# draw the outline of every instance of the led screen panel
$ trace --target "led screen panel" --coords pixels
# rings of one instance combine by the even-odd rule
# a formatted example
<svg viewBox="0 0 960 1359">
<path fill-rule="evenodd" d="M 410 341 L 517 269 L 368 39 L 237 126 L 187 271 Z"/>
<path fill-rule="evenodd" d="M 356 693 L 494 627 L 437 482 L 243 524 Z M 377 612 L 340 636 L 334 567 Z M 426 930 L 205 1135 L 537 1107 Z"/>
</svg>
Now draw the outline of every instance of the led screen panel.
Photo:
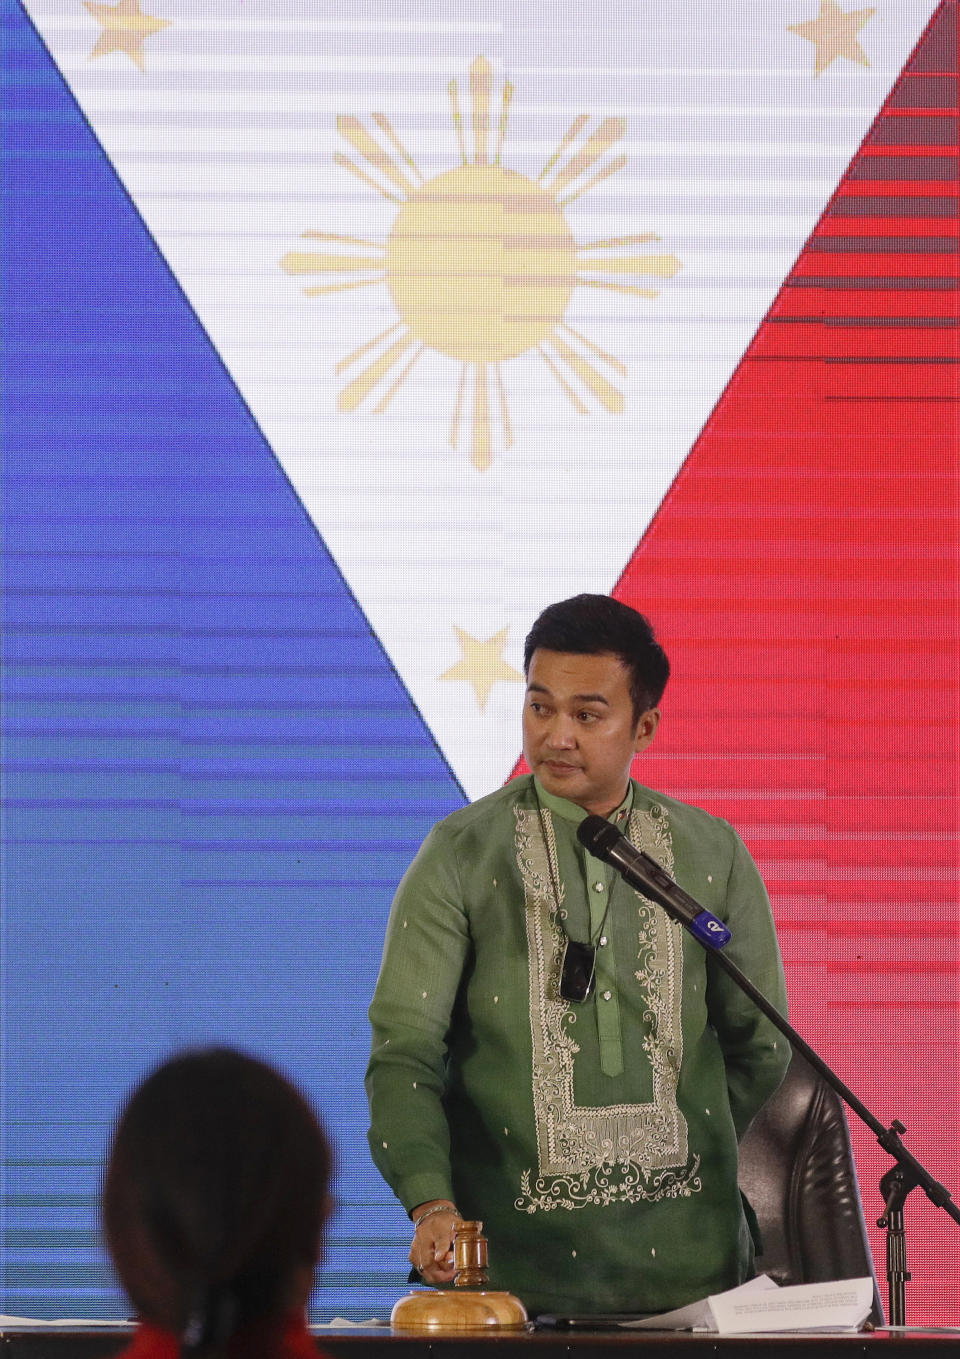
<svg viewBox="0 0 960 1359">
<path fill-rule="evenodd" d="M 650 614 L 674 662 L 662 732 L 636 772 L 646 782 L 733 820 L 768 881 L 786 959 L 795 1022 L 880 1116 L 906 1122 L 911 1147 L 954 1190 L 957 1142 L 957 4 L 889 0 L 831 27 L 819 2 L 598 5 L 578 17 L 564 3 L 368 5 L 361 20 L 330 4 L 36 3 L 4 5 L 5 901 L 3 925 L 4 1311 L 37 1315 L 123 1315 L 96 1231 L 98 1167 L 121 1096 L 144 1069 L 182 1044 L 229 1040 L 282 1064 L 321 1106 L 338 1148 L 338 1209 L 314 1309 L 319 1317 L 382 1315 L 405 1285 L 406 1221 L 368 1162 L 362 1089 L 368 1004 L 393 887 L 432 821 L 508 778 L 518 756 L 523 634 L 542 605 L 582 589 L 612 592 Z M 955 1320 L 958 1249 L 951 1225 L 911 1199 L 911 1319 Z M 853 1129 L 869 1220 L 883 1156 Z"/>
</svg>

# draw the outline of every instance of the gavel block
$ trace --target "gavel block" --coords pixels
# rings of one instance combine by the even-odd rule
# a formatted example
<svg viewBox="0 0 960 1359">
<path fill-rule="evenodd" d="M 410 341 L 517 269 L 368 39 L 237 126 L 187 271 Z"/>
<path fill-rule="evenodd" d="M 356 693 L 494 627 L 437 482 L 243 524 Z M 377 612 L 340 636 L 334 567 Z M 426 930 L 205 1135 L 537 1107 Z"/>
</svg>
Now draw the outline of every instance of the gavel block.
<svg viewBox="0 0 960 1359">
<path fill-rule="evenodd" d="M 454 1232 L 454 1288 L 447 1290 L 418 1290 L 407 1295 L 396 1303 L 391 1314 L 391 1328 L 396 1331 L 426 1333 L 496 1329 L 521 1329 L 527 1321 L 527 1313 L 519 1299 L 507 1292 L 486 1290 L 488 1261 L 488 1243 L 482 1232 L 482 1222 L 461 1220 Z"/>
</svg>

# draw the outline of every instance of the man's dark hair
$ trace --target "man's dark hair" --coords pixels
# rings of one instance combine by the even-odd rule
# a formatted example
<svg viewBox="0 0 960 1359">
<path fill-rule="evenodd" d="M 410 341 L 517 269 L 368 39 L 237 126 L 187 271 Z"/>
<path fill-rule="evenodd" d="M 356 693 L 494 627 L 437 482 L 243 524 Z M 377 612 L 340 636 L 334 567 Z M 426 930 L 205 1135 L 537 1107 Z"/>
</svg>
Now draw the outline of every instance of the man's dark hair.
<svg viewBox="0 0 960 1359">
<path fill-rule="evenodd" d="M 549 606 L 536 619 L 525 641 L 524 670 L 528 672 L 533 653 L 538 649 L 585 655 L 612 654 L 624 664 L 630 675 L 629 687 L 635 723 L 645 711 L 660 703 L 670 672 L 669 663 L 665 653 L 655 638 L 651 625 L 644 615 L 607 595 L 581 594 Z"/>
</svg>

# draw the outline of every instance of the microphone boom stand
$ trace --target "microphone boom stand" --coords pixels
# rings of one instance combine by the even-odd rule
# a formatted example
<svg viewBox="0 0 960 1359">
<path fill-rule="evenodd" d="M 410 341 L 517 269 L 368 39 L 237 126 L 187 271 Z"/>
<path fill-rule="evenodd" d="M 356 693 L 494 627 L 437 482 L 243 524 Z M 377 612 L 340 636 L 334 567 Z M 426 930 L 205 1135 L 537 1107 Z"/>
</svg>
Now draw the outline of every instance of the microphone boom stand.
<svg viewBox="0 0 960 1359">
<path fill-rule="evenodd" d="M 889 1325 L 905 1326 L 905 1284 L 911 1277 L 906 1268 L 906 1243 L 903 1212 L 904 1201 L 912 1188 L 921 1187 L 929 1200 L 960 1225 L 960 1211 L 945 1186 L 936 1181 L 900 1140 L 906 1127 L 896 1118 L 887 1129 L 855 1095 L 741 970 L 716 947 L 712 947 L 686 916 L 654 882 L 647 880 L 637 889 L 663 907 L 670 916 L 688 930 L 789 1041 L 793 1049 L 799 1052 L 871 1130 L 879 1143 L 897 1163 L 880 1180 L 880 1189 L 886 1209 L 876 1225 L 886 1229 Z"/>
</svg>

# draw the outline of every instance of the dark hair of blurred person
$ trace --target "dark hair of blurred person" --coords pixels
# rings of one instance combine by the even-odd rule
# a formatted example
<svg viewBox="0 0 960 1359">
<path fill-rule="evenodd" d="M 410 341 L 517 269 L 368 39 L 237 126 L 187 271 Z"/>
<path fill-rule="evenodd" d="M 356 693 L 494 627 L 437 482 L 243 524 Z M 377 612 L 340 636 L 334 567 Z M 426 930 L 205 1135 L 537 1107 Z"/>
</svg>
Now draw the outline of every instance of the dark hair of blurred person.
<svg viewBox="0 0 960 1359">
<path fill-rule="evenodd" d="M 321 1250 L 322 1230 L 329 1211 L 330 1147 L 317 1118 L 301 1093 L 268 1065 L 235 1051 L 218 1048 L 184 1053 L 164 1063 L 133 1092 L 116 1127 L 104 1181 L 103 1218 L 106 1239 L 119 1279 L 137 1311 L 140 1325 L 125 1359 L 174 1359 L 181 1352 L 199 1357 L 256 1355 L 258 1359 L 316 1359 L 317 1350 L 306 1328 L 305 1309 Z"/>
</svg>

